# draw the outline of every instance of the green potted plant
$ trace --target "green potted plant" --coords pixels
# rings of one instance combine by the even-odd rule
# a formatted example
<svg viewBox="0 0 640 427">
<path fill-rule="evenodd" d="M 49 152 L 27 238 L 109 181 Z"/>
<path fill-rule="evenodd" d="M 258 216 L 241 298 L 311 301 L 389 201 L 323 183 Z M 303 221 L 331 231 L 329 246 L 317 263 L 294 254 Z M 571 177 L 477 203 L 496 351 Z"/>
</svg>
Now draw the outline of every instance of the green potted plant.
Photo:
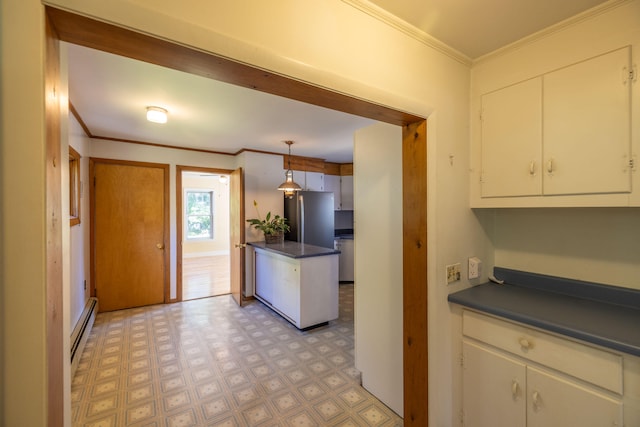
<svg viewBox="0 0 640 427">
<path fill-rule="evenodd" d="M 284 233 L 288 232 L 291 229 L 287 223 L 287 219 L 276 214 L 272 216 L 269 211 L 263 220 L 258 210 L 258 204 L 254 199 L 254 206 L 259 217 L 245 220 L 255 228 L 263 232 L 266 244 L 278 243 L 282 243 L 284 239 Z"/>
</svg>

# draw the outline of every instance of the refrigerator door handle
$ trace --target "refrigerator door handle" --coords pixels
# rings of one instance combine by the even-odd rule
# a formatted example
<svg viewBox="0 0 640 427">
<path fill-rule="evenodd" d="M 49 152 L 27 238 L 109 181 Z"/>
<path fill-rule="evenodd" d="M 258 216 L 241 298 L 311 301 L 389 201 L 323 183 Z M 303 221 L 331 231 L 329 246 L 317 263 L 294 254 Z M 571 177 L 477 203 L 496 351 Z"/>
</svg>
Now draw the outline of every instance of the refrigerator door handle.
<svg viewBox="0 0 640 427">
<path fill-rule="evenodd" d="M 300 243 L 304 244 L 305 240 L 305 229 L 304 220 L 305 216 L 304 207 L 304 199 L 303 195 L 299 195 L 299 216 L 298 221 L 299 239 Z"/>
</svg>

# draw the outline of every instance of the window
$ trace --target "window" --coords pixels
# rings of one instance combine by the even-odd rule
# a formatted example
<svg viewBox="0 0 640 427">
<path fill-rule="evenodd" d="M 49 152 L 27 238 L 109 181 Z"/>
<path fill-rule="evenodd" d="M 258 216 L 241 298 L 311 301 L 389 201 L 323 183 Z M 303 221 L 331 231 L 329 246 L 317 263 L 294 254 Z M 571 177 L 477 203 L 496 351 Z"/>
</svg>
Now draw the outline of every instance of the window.
<svg viewBox="0 0 640 427">
<path fill-rule="evenodd" d="M 213 191 L 186 190 L 185 214 L 186 220 L 186 236 L 187 240 L 204 239 L 213 239 Z"/>
<path fill-rule="evenodd" d="M 81 157 L 78 152 L 69 145 L 69 182 L 70 222 L 70 226 L 80 224 L 80 194 L 81 196 L 80 187 L 81 182 L 80 179 L 80 161 Z"/>
</svg>

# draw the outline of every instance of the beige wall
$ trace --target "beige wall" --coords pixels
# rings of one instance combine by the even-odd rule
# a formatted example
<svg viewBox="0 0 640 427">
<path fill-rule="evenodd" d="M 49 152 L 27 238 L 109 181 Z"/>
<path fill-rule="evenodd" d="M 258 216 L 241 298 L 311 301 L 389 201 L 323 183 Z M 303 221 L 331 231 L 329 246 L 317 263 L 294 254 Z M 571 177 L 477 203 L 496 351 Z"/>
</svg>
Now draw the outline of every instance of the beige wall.
<svg viewBox="0 0 640 427">
<path fill-rule="evenodd" d="M 497 210 L 496 215 L 496 228 L 494 237 L 496 265 L 504 267 L 575 279 L 640 289 L 640 208 L 580 208 L 576 209 L 515 209 Z"/>
<path fill-rule="evenodd" d="M 7 1 L 0 3 L 1 83 L 0 91 L 1 101 L 0 119 L 1 145 L 0 166 L 2 207 L 0 249 L 2 256 L 0 287 L 2 286 L 1 309 L 2 371 L 0 381 L 0 404 L 1 424 L 8 426 L 19 425 L 46 426 L 46 341 L 45 318 L 46 313 L 45 274 L 45 212 L 44 75 L 44 21 L 40 1 Z"/>
</svg>

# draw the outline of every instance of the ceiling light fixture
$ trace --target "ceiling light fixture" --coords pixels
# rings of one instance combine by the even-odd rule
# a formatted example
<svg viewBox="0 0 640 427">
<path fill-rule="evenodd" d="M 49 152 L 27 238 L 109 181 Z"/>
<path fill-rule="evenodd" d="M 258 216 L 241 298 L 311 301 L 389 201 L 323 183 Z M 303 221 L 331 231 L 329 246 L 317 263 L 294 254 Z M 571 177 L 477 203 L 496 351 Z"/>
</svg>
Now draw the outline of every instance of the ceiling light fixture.
<svg viewBox="0 0 640 427">
<path fill-rule="evenodd" d="M 302 189 L 299 184 L 296 183 L 293 179 L 293 172 L 291 168 L 291 145 L 295 143 L 292 141 L 284 141 L 284 143 L 288 145 L 288 169 L 285 174 L 285 180 L 278 188 L 278 190 L 284 191 L 285 197 L 292 198 L 295 192 L 303 190 Z"/>
<path fill-rule="evenodd" d="M 166 109 L 159 107 L 152 106 L 148 106 L 146 116 L 148 121 L 155 123 L 162 123 L 162 124 L 167 122 L 167 115 L 168 113 Z"/>
</svg>

